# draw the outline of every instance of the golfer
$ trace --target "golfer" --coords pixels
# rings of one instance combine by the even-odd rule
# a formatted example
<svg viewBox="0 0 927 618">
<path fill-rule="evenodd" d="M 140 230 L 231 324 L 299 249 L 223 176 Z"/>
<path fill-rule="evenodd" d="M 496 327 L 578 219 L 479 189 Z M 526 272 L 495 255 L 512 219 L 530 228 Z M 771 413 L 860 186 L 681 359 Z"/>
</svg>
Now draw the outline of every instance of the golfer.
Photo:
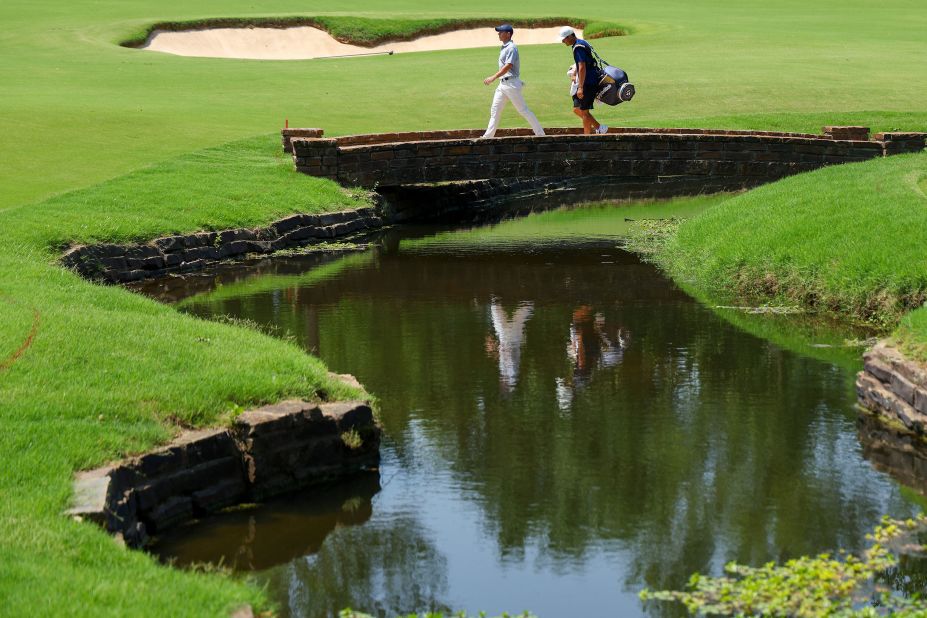
<svg viewBox="0 0 927 618">
<path fill-rule="evenodd" d="M 586 41 L 577 38 L 573 29 L 569 27 L 563 27 L 560 32 L 561 42 L 571 47 L 576 68 L 575 81 L 577 87 L 573 99 L 574 112 L 583 121 L 584 134 L 599 133 L 607 133 L 608 127 L 599 123 L 592 115 L 590 110 L 593 109 L 595 97 L 601 77 L 601 72 L 592 54 L 592 48 Z"/>
<path fill-rule="evenodd" d="M 499 78 L 500 83 L 496 89 L 491 107 L 489 124 L 482 138 L 493 138 L 500 124 L 502 110 L 510 99 L 518 112 L 528 121 L 536 136 L 544 136 L 544 131 L 533 112 L 527 107 L 522 94 L 523 83 L 520 79 L 520 63 L 518 49 L 512 41 L 514 29 L 510 24 L 504 24 L 495 28 L 502 45 L 498 61 L 499 69 L 496 73 L 484 79 L 484 84 L 489 85 Z"/>
</svg>

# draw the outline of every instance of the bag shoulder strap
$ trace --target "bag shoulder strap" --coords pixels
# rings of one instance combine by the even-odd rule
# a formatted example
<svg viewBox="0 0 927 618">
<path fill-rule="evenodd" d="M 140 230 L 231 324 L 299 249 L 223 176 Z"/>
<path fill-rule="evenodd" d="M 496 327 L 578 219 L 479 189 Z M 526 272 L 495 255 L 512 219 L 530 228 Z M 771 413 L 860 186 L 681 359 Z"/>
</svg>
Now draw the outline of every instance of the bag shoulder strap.
<svg viewBox="0 0 927 618">
<path fill-rule="evenodd" d="M 604 70 L 604 67 L 608 66 L 612 66 L 598 54 L 590 44 L 589 48 L 593 56 L 596 60 L 599 66 L 599 68 Z"/>
<path fill-rule="evenodd" d="M 595 50 L 587 41 L 583 40 L 584 45 L 577 42 L 573 46 L 574 51 L 576 47 L 584 47 L 589 50 L 591 56 L 593 60 L 593 67 L 601 72 L 602 68 L 604 61 L 601 57 Z M 608 66 L 608 63 L 605 63 L 605 66 Z"/>
<path fill-rule="evenodd" d="M 586 44 L 595 63 L 595 68 L 601 72 L 604 72 L 605 67 L 611 66 L 595 49 L 592 45 L 586 42 Z"/>
</svg>

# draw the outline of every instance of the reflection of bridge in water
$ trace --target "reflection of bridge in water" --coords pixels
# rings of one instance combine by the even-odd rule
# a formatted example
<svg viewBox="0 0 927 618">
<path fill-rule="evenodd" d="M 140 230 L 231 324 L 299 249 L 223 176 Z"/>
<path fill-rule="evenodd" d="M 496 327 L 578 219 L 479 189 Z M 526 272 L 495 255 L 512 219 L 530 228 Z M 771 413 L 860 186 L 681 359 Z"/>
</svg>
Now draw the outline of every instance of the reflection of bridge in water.
<svg viewBox="0 0 927 618">
<path fill-rule="evenodd" d="M 371 498 L 380 490 L 380 477 L 377 473 L 367 473 L 330 487 L 317 488 L 303 492 L 301 496 L 277 500 L 250 510 L 236 510 L 214 516 L 197 524 L 180 528 L 165 535 L 154 548 L 155 552 L 181 566 L 206 563 L 219 564 L 236 571 L 260 571 L 319 551 L 324 540 L 337 528 L 362 524 L 370 519 L 372 512 Z"/>
<path fill-rule="evenodd" d="M 553 244 L 528 243 L 520 250 L 510 244 L 506 251 L 470 255 L 464 269 L 460 259 L 443 251 L 440 246 L 419 248 L 394 245 L 393 239 L 410 232 L 403 230 L 396 234 L 388 232 L 383 235 L 375 252 L 378 262 L 376 270 L 363 268 L 349 269 L 336 278 L 323 278 L 313 283 L 304 300 L 316 306 L 335 304 L 343 300 L 345 291 L 362 289 L 366 297 L 383 300 L 397 297 L 417 298 L 423 295 L 466 301 L 475 297 L 488 300 L 502 290 L 519 289 L 519 300 L 550 302 L 561 300 L 595 302 L 610 295 L 610 290 L 630 287 L 636 290 L 635 302 L 654 304 L 679 302 L 689 296 L 676 288 L 654 280 L 652 267 L 643 263 L 634 253 L 614 252 L 615 240 L 591 240 L 569 243 L 567 249 Z M 175 302 L 181 299 L 244 283 L 258 276 L 279 277 L 282 284 L 295 290 L 306 285 L 298 277 L 321 265 L 342 259 L 338 254 L 295 256 L 284 259 L 262 258 L 218 265 L 202 274 L 185 277 L 139 282 L 130 288 L 166 302 Z M 573 276 L 577 267 L 598 274 L 594 279 Z M 609 250 L 611 262 L 603 264 L 599 250 Z M 243 297 L 228 301 L 234 303 L 248 302 Z"/>
<path fill-rule="evenodd" d="M 479 130 L 391 133 L 324 138 L 321 129 L 283 129 L 284 149 L 292 153 L 296 168 L 303 173 L 332 179 L 346 185 L 378 190 L 398 211 L 410 207 L 444 210 L 499 196 L 511 198 L 527 194 L 542 194 L 548 199 L 567 201 L 626 198 L 661 197 L 739 190 L 825 166 L 924 150 L 926 133 L 876 133 L 871 139 L 867 127 L 824 127 L 824 134 L 689 129 L 613 128 L 606 135 L 582 135 L 580 129 L 548 128 L 546 136 L 534 136 L 526 129 L 500 130 L 495 138 L 481 139 Z M 456 183 L 425 194 L 428 199 L 438 198 L 438 204 L 409 206 L 410 202 L 423 198 L 421 184 Z M 419 187 L 410 194 L 410 185 Z"/>
</svg>

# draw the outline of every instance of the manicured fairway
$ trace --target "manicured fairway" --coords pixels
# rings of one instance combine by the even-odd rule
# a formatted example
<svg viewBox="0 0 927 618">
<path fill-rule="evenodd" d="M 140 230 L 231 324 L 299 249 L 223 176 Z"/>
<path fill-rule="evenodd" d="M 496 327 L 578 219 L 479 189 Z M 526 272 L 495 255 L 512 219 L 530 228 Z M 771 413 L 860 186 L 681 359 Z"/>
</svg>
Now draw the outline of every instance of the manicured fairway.
<svg viewBox="0 0 927 618">
<path fill-rule="evenodd" d="M 5 30 L 0 35 L 0 73 L 4 94 L 0 114 L 4 128 L 3 167 L 0 171 L 0 209 L 116 176 L 139 166 L 235 138 L 272 132 L 288 117 L 294 126 L 322 126 L 331 133 L 480 126 L 485 123 L 492 91 L 480 82 L 494 67 L 495 52 L 484 49 L 323 61 L 238 61 L 176 57 L 118 47 L 113 44 L 153 21 L 248 15 L 292 15 L 309 10 L 304 3 L 286 0 L 259 7 L 239 0 L 190 4 L 174 0 L 149 5 L 144 2 L 35 4 L 14 0 L 0 7 Z M 923 62 L 925 14 L 918 0 L 894 0 L 875 7 L 866 1 L 805 3 L 794 0 L 745 4 L 717 0 L 615 3 L 594 0 L 581 5 L 588 17 L 609 19 L 635 27 L 635 35 L 600 41 L 595 46 L 607 59 L 627 69 L 640 88 L 636 102 L 601 114 L 611 124 L 677 125 L 692 124 L 721 127 L 770 127 L 817 131 L 824 122 L 868 122 L 875 128 L 927 128 L 927 71 Z M 564 75 L 570 53 L 559 44 L 522 49 L 526 98 L 544 124 L 574 124 Z M 449 17 L 445 4 L 405 0 L 385 5 L 364 0 L 349 0 L 327 9 L 373 17 Z M 563 3 L 543 0 L 504 7 L 514 16 L 564 15 Z M 498 4 L 480 0 L 454 12 L 461 18 L 498 14 Z M 512 112 L 505 123 L 520 124 L 520 118 Z M 325 6 L 313 5 L 312 13 L 325 13 Z"/>
<path fill-rule="evenodd" d="M 393 18 L 448 18 L 446 3 L 399 0 L 388 4 L 354 0 L 324 6 L 287 0 L 257 5 L 239 0 L 195 2 L 30 2 L 10 0 L 0 4 L 0 231 L 0 449 L 6 455 L 0 482 L 0 613 L 7 615 L 219 615 L 241 602 L 261 603 L 261 591 L 218 575 L 182 573 L 159 567 L 144 554 L 125 551 L 98 530 L 60 517 L 68 501 L 72 471 L 152 446 L 182 425 L 223 422 L 242 407 L 287 396 L 356 396 L 327 378 L 324 366 L 294 346 L 245 329 L 197 321 L 120 289 L 96 287 L 54 265 L 59 251 L 68 242 L 136 239 L 203 228 L 266 223 L 287 212 L 344 208 L 363 201 L 331 183 L 292 175 L 273 134 L 288 117 L 292 126 L 322 126 L 329 134 L 483 126 L 492 92 L 480 82 L 495 67 L 495 49 L 449 51 L 363 59 L 270 62 L 180 58 L 118 47 L 115 43 L 155 21 L 218 17 L 340 13 Z M 783 0 L 762 4 L 718 1 L 614 2 L 591 0 L 577 17 L 615 21 L 633 27 L 634 35 L 598 41 L 595 48 L 632 75 L 640 92 L 632 104 L 600 112 L 606 124 L 773 129 L 817 132 L 823 124 L 865 124 L 877 129 L 927 130 L 926 12 L 920 0 L 802 2 Z M 545 125 L 573 125 L 564 72 L 571 56 L 563 46 L 549 45 L 521 49 L 527 100 Z M 562 3 L 542 0 L 505 6 L 505 14 L 539 17 L 569 13 Z M 499 14 L 498 4 L 477 0 L 455 10 L 455 17 L 481 17 Z M 917 163 L 881 162 L 887 175 L 917 171 Z M 911 331 L 927 335 L 923 316 L 911 315 Z M 521 119 L 509 109 L 504 126 L 521 126 Z"/>
</svg>

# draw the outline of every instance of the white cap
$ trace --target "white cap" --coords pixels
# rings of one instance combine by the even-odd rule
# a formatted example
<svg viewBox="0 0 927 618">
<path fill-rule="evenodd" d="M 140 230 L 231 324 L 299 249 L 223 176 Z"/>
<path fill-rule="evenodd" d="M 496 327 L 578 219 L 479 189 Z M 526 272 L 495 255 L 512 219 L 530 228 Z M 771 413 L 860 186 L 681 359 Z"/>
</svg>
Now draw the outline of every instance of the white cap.
<svg viewBox="0 0 927 618">
<path fill-rule="evenodd" d="M 559 35 L 561 42 L 570 36 L 575 34 L 574 30 L 570 26 L 565 26 L 560 30 Z"/>
</svg>

